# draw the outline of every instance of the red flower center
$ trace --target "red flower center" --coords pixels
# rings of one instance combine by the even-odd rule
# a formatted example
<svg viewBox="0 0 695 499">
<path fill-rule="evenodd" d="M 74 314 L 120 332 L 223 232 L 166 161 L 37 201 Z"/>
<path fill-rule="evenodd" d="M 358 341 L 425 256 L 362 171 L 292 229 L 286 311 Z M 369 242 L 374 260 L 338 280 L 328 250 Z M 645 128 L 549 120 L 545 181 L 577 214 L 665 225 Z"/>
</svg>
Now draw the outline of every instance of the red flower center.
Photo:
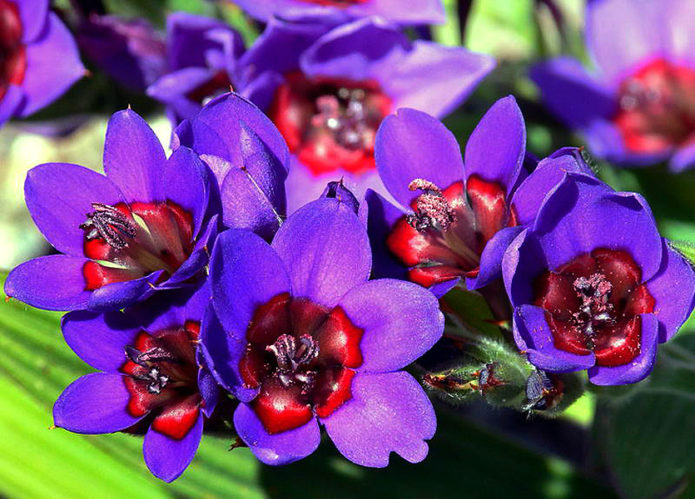
<svg viewBox="0 0 695 499">
<path fill-rule="evenodd" d="M 171 276 L 191 254 L 193 247 L 193 220 L 191 215 L 173 202 L 168 201 L 159 203 L 119 203 L 114 206 L 93 203 L 94 212 L 87 214 L 87 221 L 80 226 L 85 232 L 84 247 L 85 257 L 92 259 L 84 264 L 83 271 L 86 283 L 85 290 L 94 290 L 108 284 L 137 279 L 156 271 L 164 270 L 163 280 Z"/>
<path fill-rule="evenodd" d="M 556 348 L 575 354 L 585 355 L 593 351 L 596 357 L 596 364 L 602 366 L 615 366 L 627 364 L 640 354 L 641 346 L 641 324 L 639 314 L 653 312 L 655 302 L 645 284 L 641 284 L 641 269 L 627 252 L 604 249 L 599 249 L 576 258 L 555 271 L 548 271 L 537 280 L 534 304 L 545 309 L 547 320 L 552 332 Z"/>
<path fill-rule="evenodd" d="M 330 310 L 305 299 L 292 298 L 285 293 L 276 296 L 266 303 L 258 307 L 247 331 L 247 349 L 239 364 L 243 381 L 248 388 L 260 388 L 259 394 L 252 403 L 252 407 L 268 432 L 272 434 L 283 432 L 304 425 L 315 416 L 326 418 L 351 398 L 351 386 L 355 371 L 364 361 L 359 347 L 363 331 L 355 326 L 339 306 Z"/>
<path fill-rule="evenodd" d="M 632 75 L 626 78 L 620 85 L 619 98 L 620 109 L 613 119 L 621 133 L 628 150 L 639 153 L 658 153 L 695 142 L 695 69 L 675 64 L 662 59 L 657 59 L 642 67 Z"/>
<path fill-rule="evenodd" d="M 375 81 L 355 81 L 325 78 L 310 79 L 298 72 L 287 74 L 284 82 L 276 91 L 269 115 L 287 141 L 290 149 L 316 175 L 341 169 L 354 173 L 361 173 L 374 168 L 374 143 L 377 130 L 382 120 L 391 110 L 391 102 Z"/>
<path fill-rule="evenodd" d="M 228 73 L 224 70 L 219 70 L 207 81 L 187 93 L 186 96 L 189 100 L 196 102 L 200 104 L 204 104 L 205 100 L 230 91 L 231 87 L 231 82 Z"/>
<path fill-rule="evenodd" d="M 22 26 L 18 8 L 14 2 L 7 0 L 0 0 L 0 99 L 1 101 L 7 91 L 10 84 L 20 85 L 24 79 L 27 63 L 25 46 L 21 43 L 22 33 Z"/>
<path fill-rule="evenodd" d="M 345 7 L 352 5 L 365 3 L 370 0 L 299 0 L 306 3 L 311 3 L 320 5 L 324 6 Z"/>
<path fill-rule="evenodd" d="M 414 214 L 402 217 L 394 226 L 386 241 L 389 250 L 405 265 L 410 268 L 408 275 L 409 279 L 426 287 L 460 277 L 475 277 L 479 271 L 480 256 L 488 241 L 501 229 L 517 225 L 514 214 L 507 204 L 505 191 L 498 183 L 486 181 L 474 175 L 468 179 L 465 189 L 462 182 L 457 182 L 443 190 L 426 180 L 416 179 L 409 185 L 409 189 L 424 191 L 412 203 Z"/>
<path fill-rule="evenodd" d="M 175 439 L 182 439 L 196 423 L 203 400 L 199 392 L 197 380 L 198 368 L 196 361 L 196 345 L 200 328 L 199 322 L 187 321 L 182 327 L 163 330 L 153 334 L 142 331 L 137 335 L 133 345 L 125 346 L 128 359 L 121 368 L 121 372 L 126 374 L 123 379 L 130 396 L 126 411 L 134 417 L 141 417 L 150 412 L 155 411 L 152 427 L 159 432 Z"/>
</svg>

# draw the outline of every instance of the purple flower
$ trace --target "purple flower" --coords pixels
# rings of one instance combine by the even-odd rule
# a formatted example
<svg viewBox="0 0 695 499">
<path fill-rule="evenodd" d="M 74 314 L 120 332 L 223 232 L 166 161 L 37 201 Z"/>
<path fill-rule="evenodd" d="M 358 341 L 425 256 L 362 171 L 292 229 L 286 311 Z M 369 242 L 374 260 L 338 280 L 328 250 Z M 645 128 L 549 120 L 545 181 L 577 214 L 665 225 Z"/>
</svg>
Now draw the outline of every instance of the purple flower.
<svg viewBox="0 0 695 499">
<path fill-rule="evenodd" d="M 10 273 L 5 284 L 5 293 L 35 307 L 53 310 L 112 310 L 121 308 L 144 298 L 157 290 L 183 286 L 198 275 L 209 259 L 207 249 L 216 234 L 217 224 L 215 215 L 208 221 L 206 214 L 210 194 L 203 165 L 193 152 L 181 146 L 168 160 L 156 136 L 142 118 L 131 110 L 114 113 L 107 128 L 104 152 L 105 176 L 78 165 L 59 163 L 42 164 L 29 171 L 25 184 L 26 203 L 34 222 L 51 244 L 62 254 L 39 257 L 20 265 Z"/>
<path fill-rule="evenodd" d="M 64 93 L 73 83 L 84 75 L 85 70 L 79 59 L 79 55 L 74 41 L 68 30 L 55 14 L 49 11 L 49 0 L 0 0 L 0 125 L 12 117 L 25 117 L 48 105 Z"/>
<path fill-rule="evenodd" d="M 523 167 L 525 156 L 525 127 L 523 117 L 513 97 L 509 96 L 500 100 L 487 112 L 471 135 L 466 146 L 464 165 L 456 138 L 436 119 L 424 113 L 410 109 L 402 109 L 385 120 L 378 132 L 376 142 L 376 160 L 378 172 L 384 184 L 399 206 L 395 206 L 375 192 L 369 190 L 365 199 L 368 205 L 368 227 L 375 260 L 375 276 L 407 279 L 431 288 L 438 295 L 443 295 L 463 277 L 469 289 L 477 289 L 501 277 L 501 260 L 507 246 L 526 224 L 534 218 L 537 206 L 549 185 L 537 177 L 528 181 L 536 186 L 533 196 L 517 192 L 517 186 L 527 176 Z M 568 159 L 566 167 L 589 169 Z M 572 150 L 561 150 L 558 155 L 573 155 Z"/>
<path fill-rule="evenodd" d="M 615 191 L 592 176 L 572 172 L 563 174 L 560 181 L 542 201 L 535 221 L 511 243 L 503 259 L 504 282 L 514 310 L 514 336 L 520 350 L 527 354 L 529 361 L 540 369 L 552 372 L 588 371 L 590 381 L 598 386 L 633 383 L 641 380 L 652 370 L 658 344 L 671 338 L 693 310 L 695 295 L 695 276 L 689 263 L 659 235 L 653 216 L 645 200 L 638 194 Z"/>
<path fill-rule="evenodd" d="M 80 26 L 77 36 L 78 43 L 84 54 L 98 66 L 111 75 L 116 81 L 129 88 L 141 91 L 165 73 L 166 68 L 165 47 L 163 38 L 146 19 L 126 19 L 115 16 L 106 16 L 92 15 Z"/>
<path fill-rule="evenodd" d="M 669 159 L 671 170 L 680 171 L 695 166 L 695 34 L 692 28 L 695 23 L 695 8 L 690 0 L 667 0 L 656 2 L 625 0 L 591 0 L 586 9 L 586 45 L 598 71 L 588 74 L 578 61 L 565 57 L 549 61 L 533 68 L 531 76 L 541 89 L 543 98 L 550 110 L 570 126 L 582 130 L 596 155 L 624 165 L 646 165 Z"/>
<path fill-rule="evenodd" d="M 144 420 L 149 422 L 143 445 L 145 463 L 155 476 L 168 482 L 177 478 L 191 462 L 202 438 L 204 418 L 211 415 L 217 402 L 218 388 L 209 371 L 199 366 L 202 360 L 199 352 L 198 339 L 203 316 L 210 299 L 209 285 L 197 289 L 173 292 L 123 312 L 108 312 L 102 315 L 87 311 L 71 312 L 64 317 L 62 325 L 65 341 L 82 360 L 99 371 L 80 377 L 65 389 L 54 405 L 53 414 L 55 425 L 76 433 L 93 434 L 108 433 L 126 430 Z"/>
<path fill-rule="evenodd" d="M 320 441 L 319 421 L 340 452 L 352 461 L 365 466 L 386 467 L 392 450 L 413 463 L 425 458 L 428 448 L 424 441 L 434 435 L 436 423 L 432 405 L 419 384 L 401 369 L 427 351 L 443 334 L 443 318 L 434 295 L 411 283 L 387 279 L 368 281 L 371 268 L 371 253 L 366 231 L 350 204 L 324 197 L 306 205 L 288 218 L 270 245 L 250 231 L 228 230 L 219 237 L 209 267 L 214 299 L 204 321 L 201 339 L 209 367 L 220 383 L 241 401 L 233 416 L 237 433 L 261 461 L 276 465 L 292 462 L 313 453 Z"/>
<path fill-rule="evenodd" d="M 409 0 L 405 3 L 401 0 L 234 0 L 235 3 L 254 17 L 262 21 L 271 21 L 272 17 L 295 20 L 300 19 L 314 19 L 318 18 L 331 19 L 337 22 L 357 18 L 366 17 L 375 15 L 402 24 L 419 24 L 442 23 L 446 22 L 446 15 L 441 0 Z"/>
<path fill-rule="evenodd" d="M 236 62 L 244 49 L 243 41 L 237 31 L 221 21 L 177 11 L 167 17 L 167 45 L 169 73 L 152 84 L 147 91 L 148 95 L 166 104 L 169 116 L 174 126 L 178 125 L 182 120 L 195 116 L 203 104 L 210 98 L 229 91 L 232 84 Z"/>
<path fill-rule="evenodd" d="M 374 143 L 376 132 L 383 118 L 400 107 L 411 107 L 439 116 L 447 114 L 463 101 L 495 64 L 491 58 L 456 47 L 446 47 L 427 41 L 411 41 L 394 26 L 378 19 L 370 18 L 335 27 L 324 24 L 294 23 L 273 20 L 261 36 L 239 61 L 237 90 L 269 115 L 287 141 L 294 158 L 287 185 L 289 213 L 319 196 L 328 181 L 341 179 L 360 199 L 367 187 L 384 190 L 374 169 Z"/>
<path fill-rule="evenodd" d="M 185 121 L 175 130 L 173 147 L 186 146 L 196 152 L 209 168 L 216 181 L 221 200 L 221 209 L 224 224 L 231 228 L 249 228 L 269 240 L 278 228 L 285 214 L 285 181 L 289 164 L 289 153 L 286 143 L 272 122 L 254 105 L 233 92 L 215 99 L 205 106 L 195 118 Z"/>
</svg>

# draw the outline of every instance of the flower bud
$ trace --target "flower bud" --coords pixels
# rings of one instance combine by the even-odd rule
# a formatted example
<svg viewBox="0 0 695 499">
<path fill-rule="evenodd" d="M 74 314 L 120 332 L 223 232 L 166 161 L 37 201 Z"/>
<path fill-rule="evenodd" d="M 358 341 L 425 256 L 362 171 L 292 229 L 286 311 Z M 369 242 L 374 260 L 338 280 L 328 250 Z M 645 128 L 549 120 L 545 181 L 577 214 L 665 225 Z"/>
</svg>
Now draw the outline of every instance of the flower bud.
<svg viewBox="0 0 695 499">
<path fill-rule="evenodd" d="M 541 413 L 545 415 L 557 414 L 566 408 L 580 396 L 583 391 L 583 383 L 577 374 L 553 374 L 538 370 L 527 361 L 525 357 L 506 343 L 481 337 L 477 342 L 465 345 L 465 354 L 455 364 L 439 371 L 429 372 L 423 376 L 423 382 L 431 392 L 444 401 L 457 405 L 480 397 L 492 406 L 513 408 L 523 412 Z"/>
</svg>

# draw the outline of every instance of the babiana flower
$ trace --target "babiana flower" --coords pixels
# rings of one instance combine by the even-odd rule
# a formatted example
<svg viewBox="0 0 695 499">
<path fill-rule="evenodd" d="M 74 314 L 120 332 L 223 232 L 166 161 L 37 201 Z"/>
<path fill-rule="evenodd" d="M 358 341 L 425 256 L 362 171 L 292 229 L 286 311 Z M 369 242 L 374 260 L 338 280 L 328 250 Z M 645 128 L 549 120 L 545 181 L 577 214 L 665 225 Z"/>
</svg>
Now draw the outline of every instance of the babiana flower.
<svg viewBox="0 0 695 499">
<path fill-rule="evenodd" d="M 5 293 L 38 308 L 53 310 L 114 310 L 138 302 L 158 290 L 182 287 L 203 276 L 201 272 L 208 260 L 208 253 L 217 231 L 217 215 L 208 216 L 210 189 L 204 165 L 190 149 L 181 146 L 168 158 L 151 128 L 132 109 L 115 113 L 108 123 L 104 152 L 105 176 L 75 164 L 53 163 L 39 165 L 28 172 L 25 184 L 25 197 L 28 209 L 36 225 L 60 254 L 39 257 L 20 265 L 10 272 L 5 284 Z"/>
<path fill-rule="evenodd" d="M 695 167 L 695 57 L 693 49 L 695 45 L 695 7 L 690 0 L 665 0 L 657 2 L 624 0 L 591 0 L 586 8 L 586 45 L 597 70 L 589 74 L 576 59 L 564 57 L 539 64 L 532 69 L 531 77 L 540 88 L 544 102 L 556 116 L 570 126 L 583 132 L 593 153 L 610 161 L 629 166 L 647 165 L 667 160 L 673 172 Z"/>
<path fill-rule="evenodd" d="M 209 266 L 213 300 L 204 321 L 201 339 L 208 365 L 221 384 L 241 401 L 233 416 L 237 433 L 261 462 L 276 465 L 288 463 L 312 454 L 320 442 L 320 422 L 342 455 L 359 465 L 386 467 L 391 451 L 414 463 L 424 459 L 429 449 L 425 441 L 433 437 L 436 424 L 432 405 L 417 381 L 402 369 L 427 351 L 443 334 L 443 320 L 436 298 L 422 287 L 394 279 L 369 280 L 371 256 L 367 234 L 351 203 L 342 203 L 338 197 L 325 197 L 308 204 L 289 217 L 270 244 L 250 231 L 228 230 L 219 237 Z"/>
<path fill-rule="evenodd" d="M 99 371 L 80 377 L 65 389 L 54 405 L 53 414 L 55 425 L 76 433 L 97 434 L 128 430 L 137 425 L 147 429 L 143 444 L 144 459 L 151 472 L 160 479 L 170 482 L 179 477 L 193 459 L 203 434 L 204 420 L 211 415 L 217 403 L 219 388 L 210 373 L 202 364 L 198 342 L 203 315 L 210 299 L 210 289 L 206 283 L 199 287 L 165 293 L 129 309 L 101 314 L 85 311 L 71 312 L 64 317 L 62 325 L 65 341 L 82 360 Z"/>
<path fill-rule="evenodd" d="M 471 52 L 461 47 L 446 47 L 430 41 L 412 41 L 395 26 L 377 18 L 367 18 L 336 26 L 328 22 L 293 23 L 281 20 L 271 20 L 264 32 L 238 62 L 235 89 L 268 114 L 288 143 L 293 159 L 287 182 L 288 208 L 290 213 L 320 195 L 327 182 L 341 179 L 360 199 L 369 186 L 385 193 L 375 169 L 374 148 L 376 132 L 385 117 L 400 107 L 412 107 L 439 117 L 446 115 L 462 102 L 494 67 L 495 61 L 488 56 Z"/>
<path fill-rule="evenodd" d="M 589 380 L 597 385 L 613 385 L 635 383 L 650 374 L 655 358 L 658 344 L 670 339 L 690 315 L 695 304 L 695 275 L 690 264 L 660 236 L 648 204 L 639 194 L 615 191 L 594 177 L 583 173 L 568 172 L 542 201 L 535 221 L 512 242 L 504 256 L 503 265 L 504 282 L 514 310 L 514 337 L 519 348 L 536 367 L 551 372 L 566 372 L 588 370 Z"/>
<path fill-rule="evenodd" d="M 512 96 L 498 100 L 483 117 L 466 144 L 464 163 L 456 138 L 436 118 L 412 109 L 401 109 L 394 115 L 387 117 L 379 130 L 376 141 L 376 166 L 382 181 L 399 206 L 394 205 L 374 191 L 367 191 L 369 232 L 375 259 L 375 275 L 409 280 L 430 288 L 438 295 L 443 295 L 463 278 L 470 289 L 482 287 L 501 277 L 501 260 L 507 247 L 534 211 L 526 207 L 533 199 L 515 199 L 516 188 L 526 175 L 524 168 L 526 134 L 523 116 Z M 523 212 L 524 220 L 519 219 L 518 210 Z"/>
</svg>

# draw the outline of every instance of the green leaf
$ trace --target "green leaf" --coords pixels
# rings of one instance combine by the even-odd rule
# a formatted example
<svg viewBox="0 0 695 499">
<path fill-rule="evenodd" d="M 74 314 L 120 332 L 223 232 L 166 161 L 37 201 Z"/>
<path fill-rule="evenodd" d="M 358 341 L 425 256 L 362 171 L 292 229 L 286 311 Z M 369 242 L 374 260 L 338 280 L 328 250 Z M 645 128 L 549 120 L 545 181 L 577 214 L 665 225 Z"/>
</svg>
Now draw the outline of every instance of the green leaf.
<svg viewBox="0 0 695 499">
<path fill-rule="evenodd" d="M 695 243 L 687 241 L 671 241 L 671 245 L 685 257 L 691 264 L 695 265 Z"/>
<path fill-rule="evenodd" d="M 223 497 L 258 498 L 272 496 L 307 498 L 317 497 L 393 496 L 410 497 L 414 495 L 492 497 L 532 496 L 555 497 L 604 495 L 607 489 L 585 478 L 567 463 L 538 454 L 449 414 L 440 414 L 438 431 L 430 446 L 430 455 L 422 464 L 412 465 L 395 456 L 389 468 L 379 470 L 362 468 L 346 461 L 327 440 L 313 456 L 287 467 L 277 468 L 260 465 L 246 448 L 228 451 L 232 435 L 227 438 L 206 435 L 192 464 L 182 477 L 171 484 L 165 484 L 150 475 L 142 459 L 142 437 L 120 434 L 88 436 L 73 434 L 61 429 L 52 429 L 51 406 L 60 393 L 72 380 L 90 370 L 70 350 L 62 339 L 59 326 L 60 314 L 36 310 L 13 300 L 0 303 L 0 468 L 0 496 L 65 498 L 120 497 Z"/>
<path fill-rule="evenodd" d="M 595 432 L 622 493 L 627 497 L 636 498 L 659 497 L 683 485 L 683 481 L 695 471 L 695 369 L 695 336 L 687 335 L 660 347 L 658 363 L 650 377 L 616 398 L 602 397 L 599 401 L 597 417 L 595 421 Z"/>
<path fill-rule="evenodd" d="M 584 427 L 590 426 L 593 422 L 596 404 L 596 399 L 593 394 L 586 392 L 562 414 L 561 417 L 572 421 Z"/>
<path fill-rule="evenodd" d="M 468 338 L 474 339 L 483 336 L 494 339 L 504 340 L 504 338 L 498 321 L 495 317 L 486 299 L 479 293 L 475 291 L 470 291 L 458 286 L 448 292 L 441 301 L 443 309 L 449 319 L 455 324 L 457 332 Z"/>
</svg>

